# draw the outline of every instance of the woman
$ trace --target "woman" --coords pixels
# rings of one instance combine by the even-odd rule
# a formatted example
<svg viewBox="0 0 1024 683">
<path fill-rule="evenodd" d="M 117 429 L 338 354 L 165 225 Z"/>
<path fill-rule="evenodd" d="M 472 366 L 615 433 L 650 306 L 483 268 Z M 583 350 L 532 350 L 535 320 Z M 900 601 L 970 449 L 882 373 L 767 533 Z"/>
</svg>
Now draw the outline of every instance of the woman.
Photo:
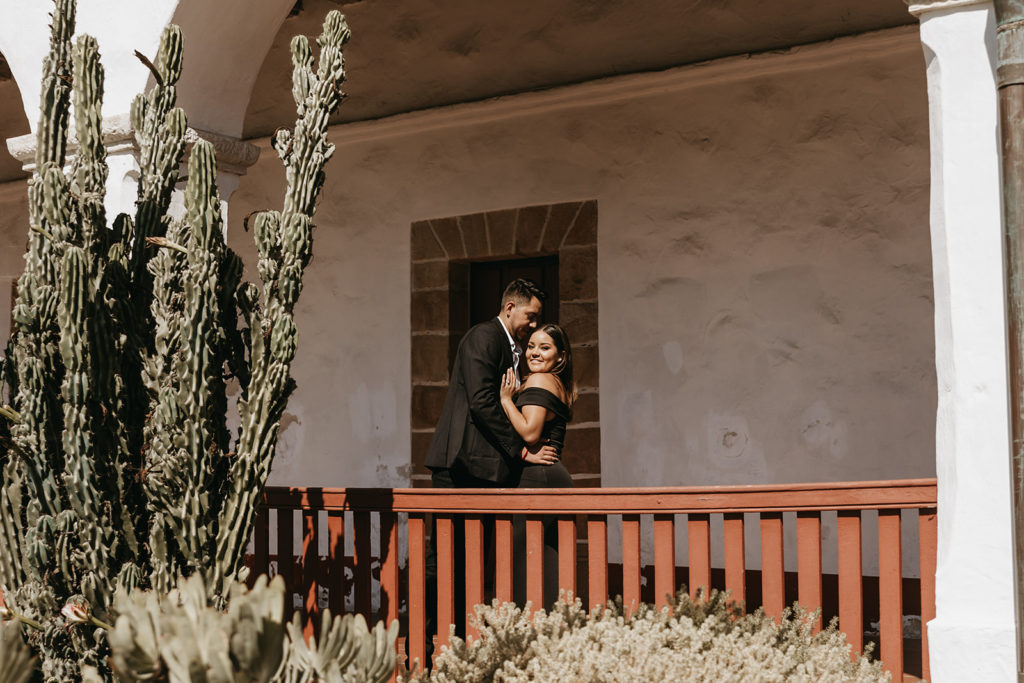
<svg viewBox="0 0 1024 683">
<path fill-rule="evenodd" d="M 571 406 L 577 395 L 574 379 L 570 343 L 565 331 L 557 325 L 547 323 L 532 334 L 524 354 L 530 374 L 518 389 L 513 369 L 509 369 L 503 378 L 500 392 L 501 404 L 513 426 L 528 446 L 545 440 L 561 452 L 564 443 L 567 423 L 571 418 Z M 572 479 L 558 458 L 526 452 L 518 488 L 572 488 Z M 554 516 L 544 516 L 544 607 L 551 608 L 558 596 L 557 524 Z M 525 604 L 526 586 L 526 543 L 525 520 L 517 516 L 513 524 L 514 562 L 514 599 L 520 605 Z"/>
</svg>

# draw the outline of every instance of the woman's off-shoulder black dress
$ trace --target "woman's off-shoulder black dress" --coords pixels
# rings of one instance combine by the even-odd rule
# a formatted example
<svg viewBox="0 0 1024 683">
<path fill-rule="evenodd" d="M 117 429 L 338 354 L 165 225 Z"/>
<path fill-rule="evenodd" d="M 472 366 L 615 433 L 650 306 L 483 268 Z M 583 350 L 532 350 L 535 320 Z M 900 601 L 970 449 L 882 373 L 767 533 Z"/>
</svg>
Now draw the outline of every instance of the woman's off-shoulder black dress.
<svg viewBox="0 0 1024 683">
<path fill-rule="evenodd" d="M 528 405 L 540 405 L 555 415 L 545 422 L 541 438 L 561 451 L 564 445 L 567 424 L 571 418 L 571 409 L 554 394 L 544 388 L 529 387 L 522 390 L 515 398 L 515 403 L 518 408 Z M 558 596 L 557 524 L 555 516 L 544 516 L 544 609 L 551 608 Z M 552 465 L 542 465 L 525 463 L 518 484 L 518 488 L 567 488 L 573 486 L 571 477 L 562 463 L 558 462 Z M 526 603 L 526 542 L 525 519 L 517 515 L 513 523 L 514 565 L 514 578 L 513 595 L 515 602 L 521 606 Z"/>
</svg>

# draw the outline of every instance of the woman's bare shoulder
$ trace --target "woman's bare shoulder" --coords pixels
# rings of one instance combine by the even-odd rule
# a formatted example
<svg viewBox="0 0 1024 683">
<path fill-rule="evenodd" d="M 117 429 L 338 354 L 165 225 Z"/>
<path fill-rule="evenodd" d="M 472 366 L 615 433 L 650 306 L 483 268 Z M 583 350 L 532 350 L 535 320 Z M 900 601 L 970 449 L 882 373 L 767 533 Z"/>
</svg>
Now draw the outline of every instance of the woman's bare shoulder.
<svg viewBox="0 0 1024 683">
<path fill-rule="evenodd" d="M 562 384 L 556 376 L 550 373 L 533 373 L 527 377 L 523 385 L 524 387 L 529 388 L 534 387 L 544 389 L 552 393 L 557 397 L 561 398 L 563 391 Z"/>
</svg>

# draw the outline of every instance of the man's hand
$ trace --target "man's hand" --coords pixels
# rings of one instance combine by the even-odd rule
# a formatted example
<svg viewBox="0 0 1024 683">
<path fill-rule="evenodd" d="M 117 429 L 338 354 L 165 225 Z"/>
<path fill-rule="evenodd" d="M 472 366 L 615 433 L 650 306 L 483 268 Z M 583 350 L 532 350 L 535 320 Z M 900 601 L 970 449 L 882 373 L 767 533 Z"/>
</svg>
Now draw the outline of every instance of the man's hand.
<svg viewBox="0 0 1024 683">
<path fill-rule="evenodd" d="M 521 456 L 524 461 L 531 464 L 552 465 L 559 461 L 560 457 L 558 449 L 550 445 L 546 442 L 539 442 L 530 446 L 524 446 L 522 450 Z"/>
</svg>

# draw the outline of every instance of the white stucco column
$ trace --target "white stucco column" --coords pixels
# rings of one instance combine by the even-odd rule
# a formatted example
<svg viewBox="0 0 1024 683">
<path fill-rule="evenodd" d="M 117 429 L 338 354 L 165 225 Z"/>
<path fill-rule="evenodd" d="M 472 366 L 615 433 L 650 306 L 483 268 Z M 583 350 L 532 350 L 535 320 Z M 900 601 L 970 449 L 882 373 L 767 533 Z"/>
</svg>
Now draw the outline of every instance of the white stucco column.
<svg viewBox="0 0 1024 683">
<path fill-rule="evenodd" d="M 936 618 L 928 624 L 932 679 L 936 681 L 1016 681 L 1007 377 L 998 107 L 995 80 L 995 21 L 992 3 L 973 0 L 941 0 L 910 5 L 910 12 L 918 16 L 927 69 L 931 149 L 931 229 L 935 299 L 935 347 L 938 394 L 936 464 L 938 483 L 938 556 L 936 580 Z"/>
</svg>

